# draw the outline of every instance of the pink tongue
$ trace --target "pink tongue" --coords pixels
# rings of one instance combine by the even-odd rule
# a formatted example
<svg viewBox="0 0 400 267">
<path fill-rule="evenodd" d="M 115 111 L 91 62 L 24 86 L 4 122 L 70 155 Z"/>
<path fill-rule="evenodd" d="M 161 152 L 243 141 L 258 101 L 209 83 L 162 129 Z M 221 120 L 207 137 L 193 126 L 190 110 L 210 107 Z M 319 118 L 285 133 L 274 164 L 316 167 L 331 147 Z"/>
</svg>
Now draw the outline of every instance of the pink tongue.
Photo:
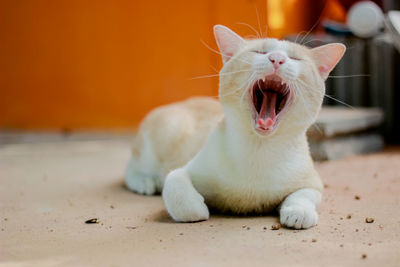
<svg viewBox="0 0 400 267">
<path fill-rule="evenodd" d="M 276 103 L 277 97 L 277 93 L 269 91 L 265 91 L 264 94 L 263 100 L 260 111 L 256 120 L 256 122 L 260 128 L 267 129 L 268 131 L 270 126 L 271 127 L 275 122 L 276 115 L 275 110 Z"/>
</svg>

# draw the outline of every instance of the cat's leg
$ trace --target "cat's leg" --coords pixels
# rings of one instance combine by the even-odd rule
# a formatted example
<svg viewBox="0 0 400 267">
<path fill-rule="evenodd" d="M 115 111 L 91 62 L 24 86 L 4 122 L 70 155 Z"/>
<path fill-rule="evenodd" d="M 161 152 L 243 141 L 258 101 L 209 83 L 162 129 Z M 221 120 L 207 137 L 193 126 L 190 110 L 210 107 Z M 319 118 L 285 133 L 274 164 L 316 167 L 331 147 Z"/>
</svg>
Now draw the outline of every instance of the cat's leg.
<svg viewBox="0 0 400 267">
<path fill-rule="evenodd" d="M 131 157 L 128 162 L 125 174 L 125 179 L 126 185 L 130 190 L 140 194 L 151 195 L 161 192 L 162 188 L 162 183 L 158 175 L 149 172 L 147 173 L 140 171 L 138 162 L 132 157 Z"/>
<path fill-rule="evenodd" d="M 164 188 L 162 194 L 165 205 L 168 212 L 175 221 L 182 222 L 192 222 L 206 220 L 209 218 L 209 212 L 203 197 L 196 190 L 193 185 L 187 172 L 182 168 L 170 172 L 167 176 L 164 184 Z"/>
<path fill-rule="evenodd" d="M 152 195 L 161 192 L 162 188 L 162 180 L 160 176 L 160 165 L 154 152 L 152 143 L 149 137 L 145 135 L 141 135 L 141 143 L 135 143 L 133 148 L 136 148 L 136 153 L 132 153 L 131 157 L 128 162 L 125 174 L 125 181 L 127 186 L 130 190 L 140 194 Z M 138 147 L 141 149 L 137 149 Z"/>
<path fill-rule="evenodd" d="M 317 205 L 320 203 L 322 195 L 320 191 L 313 189 L 309 188 L 305 188 L 294 192 L 288 196 L 286 198 L 281 204 L 279 208 L 280 218 L 280 223 L 286 226 L 297 229 L 304 229 L 309 228 L 317 224 L 318 219 L 318 215 L 316 209 Z"/>
</svg>

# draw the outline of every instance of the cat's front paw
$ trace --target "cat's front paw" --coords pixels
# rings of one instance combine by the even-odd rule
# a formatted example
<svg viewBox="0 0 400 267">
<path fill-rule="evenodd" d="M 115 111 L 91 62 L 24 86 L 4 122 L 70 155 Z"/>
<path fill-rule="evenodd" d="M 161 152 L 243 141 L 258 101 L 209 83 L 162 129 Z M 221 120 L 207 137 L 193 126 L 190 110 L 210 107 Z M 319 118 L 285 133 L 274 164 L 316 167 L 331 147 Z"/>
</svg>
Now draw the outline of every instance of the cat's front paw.
<svg viewBox="0 0 400 267">
<path fill-rule="evenodd" d="M 280 221 L 282 225 L 292 228 L 299 229 L 306 229 L 316 225 L 318 220 L 318 215 L 315 209 L 310 207 L 305 207 L 298 205 L 292 205 L 288 206 L 281 207 L 280 214 Z"/>
<path fill-rule="evenodd" d="M 193 222 L 207 220 L 209 217 L 209 211 L 206 205 L 202 196 L 196 192 L 186 192 L 182 194 L 175 194 L 173 195 L 168 193 L 168 190 L 164 190 L 163 194 L 163 198 L 168 212 L 173 219 L 178 222 Z"/>
<path fill-rule="evenodd" d="M 205 220 L 209 219 L 209 212 L 208 208 L 204 202 L 204 198 L 196 191 L 187 175 L 183 169 L 180 169 L 173 171 L 167 176 L 162 194 L 165 205 L 168 212 L 175 221 L 182 222 L 193 222 Z"/>
</svg>

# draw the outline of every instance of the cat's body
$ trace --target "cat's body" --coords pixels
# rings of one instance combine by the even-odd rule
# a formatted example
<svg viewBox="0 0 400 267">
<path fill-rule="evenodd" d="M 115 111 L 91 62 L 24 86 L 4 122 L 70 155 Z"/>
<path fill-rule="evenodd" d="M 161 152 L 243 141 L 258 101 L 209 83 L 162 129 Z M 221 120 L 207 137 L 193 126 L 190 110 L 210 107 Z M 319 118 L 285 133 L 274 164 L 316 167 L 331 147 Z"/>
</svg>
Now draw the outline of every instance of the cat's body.
<svg viewBox="0 0 400 267">
<path fill-rule="evenodd" d="M 266 142 L 260 142 L 255 138 L 242 139 L 247 135 L 237 132 L 233 135 L 229 134 L 231 130 L 224 119 L 213 132 L 199 153 L 184 168 L 196 189 L 205 199 L 206 205 L 221 211 L 226 211 L 243 214 L 257 212 L 257 213 L 270 211 L 274 209 L 290 194 L 302 188 L 312 188 L 322 190 L 322 185 L 318 176 L 313 167 L 311 158 L 305 153 L 308 149 L 305 136 L 287 136 L 287 140 L 283 141 L 279 138 L 272 138 Z M 256 158 L 265 160 L 254 160 Z"/>
<path fill-rule="evenodd" d="M 228 211 L 236 213 L 265 212 L 276 208 L 280 210 L 281 223 L 289 227 L 306 228 L 316 224 L 318 218 L 316 207 L 321 198 L 322 184 L 313 166 L 306 138 L 306 130 L 314 121 L 320 109 L 324 93 L 324 80 L 328 74 L 344 53 L 344 46 L 336 45 L 313 50 L 294 44 L 273 39 L 244 40 L 228 29 L 222 26 L 215 26 L 215 35 L 225 63 L 220 75 L 220 98 L 223 114 L 218 103 L 212 100 L 196 99 L 160 108 L 148 116 L 144 121 L 139 132 L 133 155 L 128 165 L 126 178 L 128 187 L 136 192 L 150 194 L 163 189 L 163 198 L 169 214 L 177 221 L 195 221 L 208 219 L 209 215 L 208 206 L 221 211 Z"/>
<path fill-rule="evenodd" d="M 171 171 L 184 165 L 198 153 L 206 140 L 211 131 L 223 117 L 222 108 L 218 101 L 211 98 L 203 97 L 196 97 L 188 100 L 160 107 L 148 114 L 142 123 L 134 142 L 132 149 L 132 156 L 128 164 L 126 175 L 126 185 L 132 190 L 142 194 L 149 194 L 160 193 L 167 174 Z"/>
</svg>

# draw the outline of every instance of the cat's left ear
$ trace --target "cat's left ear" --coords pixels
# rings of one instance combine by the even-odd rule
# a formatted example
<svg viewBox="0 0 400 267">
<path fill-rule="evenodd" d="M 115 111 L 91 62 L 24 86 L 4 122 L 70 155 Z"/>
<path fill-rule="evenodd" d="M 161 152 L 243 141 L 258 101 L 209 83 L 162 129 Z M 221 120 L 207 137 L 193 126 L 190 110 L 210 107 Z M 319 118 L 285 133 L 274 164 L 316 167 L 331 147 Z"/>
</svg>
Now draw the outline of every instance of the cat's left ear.
<svg viewBox="0 0 400 267">
<path fill-rule="evenodd" d="M 220 25 L 215 25 L 214 28 L 214 33 L 217 44 L 222 55 L 223 61 L 223 63 L 225 63 L 244 45 L 245 41 L 244 39 L 234 32 L 228 28 L 224 26 Z"/>
<path fill-rule="evenodd" d="M 315 61 L 317 65 L 322 78 L 326 80 L 329 74 L 332 70 L 337 64 L 345 53 L 346 49 L 345 45 L 338 43 L 329 44 L 314 48 L 311 50 Z"/>
</svg>

